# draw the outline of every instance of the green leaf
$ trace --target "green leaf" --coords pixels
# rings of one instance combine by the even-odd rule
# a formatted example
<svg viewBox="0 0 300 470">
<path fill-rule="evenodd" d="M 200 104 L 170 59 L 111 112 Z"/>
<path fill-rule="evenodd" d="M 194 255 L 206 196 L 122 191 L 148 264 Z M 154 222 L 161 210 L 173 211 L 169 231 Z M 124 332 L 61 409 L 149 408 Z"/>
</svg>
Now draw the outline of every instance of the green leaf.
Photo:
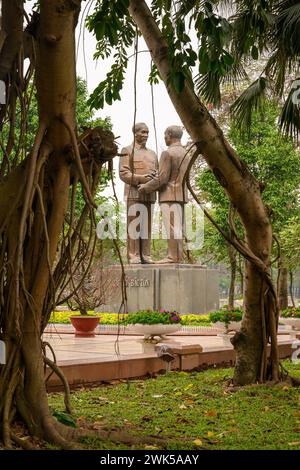
<svg viewBox="0 0 300 470">
<path fill-rule="evenodd" d="M 209 57 L 207 53 L 204 48 L 201 48 L 199 51 L 199 73 L 204 75 L 205 74 L 210 70 L 210 62 Z"/>
<path fill-rule="evenodd" d="M 232 55 L 226 52 L 225 53 L 223 56 L 223 61 L 226 65 L 230 66 L 233 65 L 234 61 L 234 59 Z"/>
<path fill-rule="evenodd" d="M 75 421 L 72 416 L 65 412 L 59 411 L 55 411 L 53 414 L 54 417 L 61 423 L 67 426 L 76 428 L 77 426 Z"/>
<path fill-rule="evenodd" d="M 185 83 L 185 77 L 183 73 L 178 71 L 173 75 L 173 81 L 174 87 L 177 92 L 177 93 L 181 93 L 183 91 Z"/>
<path fill-rule="evenodd" d="M 251 55 L 254 60 L 258 60 L 259 54 L 258 48 L 254 45 L 253 44 L 251 51 Z"/>
<path fill-rule="evenodd" d="M 96 23 L 94 29 L 96 35 L 96 39 L 99 41 L 103 38 L 105 34 L 105 30 L 106 26 L 105 21 L 101 21 Z"/>
</svg>

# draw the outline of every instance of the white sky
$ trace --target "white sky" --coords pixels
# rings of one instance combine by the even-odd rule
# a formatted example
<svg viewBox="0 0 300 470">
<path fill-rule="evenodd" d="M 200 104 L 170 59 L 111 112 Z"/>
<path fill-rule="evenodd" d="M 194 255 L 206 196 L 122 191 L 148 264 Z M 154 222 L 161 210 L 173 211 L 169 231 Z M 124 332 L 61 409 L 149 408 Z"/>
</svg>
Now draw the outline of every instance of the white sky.
<svg viewBox="0 0 300 470">
<path fill-rule="evenodd" d="M 130 60 L 121 96 L 121 101 L 114 102 L 111 106 L 105 106 L 103 110 L 97 111 L 96 115 L 101 117 L 110 116 L 113 126 L 113 131 L 116 136 L 121 136 L 118 140 L 120 151 L 123 146 L 132 143 L 132 133 L 131 129 L 134 121 L 134 73 L 135 65 L 134 56 Z M 81 17 L 77 27 L 77 43 L 80 34 L 77 62 L 77 75 L 85 79 L 90 93 L 95 89 L 99 82 L 103 80 L 108 72 L 111 63 L 109 60 L 96 63 L 93 59 L 96 43 L 94 36 L 85 29 L 80 33 Z M 150 69 L 150 54 L 147 52 L 138 54 L 137 93 L 137 111 L 136 122 L 145 122 L 148 126 L 150 131 L 147 146 L 154 150 L 156 149 L 153 122 L 152 111 L 151 88 L 148 82 L 148 77 Z M 161 83 L 153 86 L 154 94 L 154 103 L 157 134 L 158 156 L 165 147 L 164 138 L 164 130 L 170 125 L 182 125 L 182 124 L 168 96 L 164 85 Z M 118 198 L 123 196 L 123 184 L 117 177 L 116 182 Z M 142 38 L 139 38 L 139 50 L 146 50 L 147 48 Z M 36 0 L 31 0 L 26 3 L 26 10 L 29 11 Z M 118 165 L 117 156 L 114 161 L 114 166 L 117 170 Z M 83 2 L 82 7 L 83 12 L 87 2 Z M 183 144 L 187 140 L 187 136 L 184 137 Z M 134 52 L 132 50 L 129 55 Z"/>
</svg>

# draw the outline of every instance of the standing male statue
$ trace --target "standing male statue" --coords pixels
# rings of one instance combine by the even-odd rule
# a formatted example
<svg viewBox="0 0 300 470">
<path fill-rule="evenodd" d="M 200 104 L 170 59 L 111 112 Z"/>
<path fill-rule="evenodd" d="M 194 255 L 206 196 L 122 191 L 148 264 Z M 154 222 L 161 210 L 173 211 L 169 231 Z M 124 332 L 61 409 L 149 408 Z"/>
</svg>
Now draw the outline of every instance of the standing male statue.
<svg viewBox="0 0 300 470">
<path fill-rule="evenodd" d="M 147 263 L 153 263 L 150 256 L 152 217 L 153 208 L 156 198 L 155 191 L 150 194 L 140 194 L 138 190 L 138 186 L 148 182 L 156 175 L 158 167 L 158 162 L 156 153 L 146 147 L 146 143 L 148 139 L 149 129 L 145 123 L 137 123 L 132 130 L 134 134 L 134 152 L 133 149 L 133 144 L 122 149 L 119 168 L 119 174 L 120 178 L 125 184 L 125 191 L 124 196 L 127 203 L 127 250 L 128 262 L 132 264 Z M 137 236 L 137 229 L 140 234 Z M 137 227 L 137 221 L 139 222 Z"/>
<path fill-rule="evenodd" d="M 168 147 L 168 150 L 162 152 L 159 163 L 159 169 L 158 174 L 149 181 L 139 186 L 139 195 L 148 195 L 159 189 L 159 200 L 164 226 L 167 232 L 168 244 L 168 252 L 167 257 L 157 263 L 163 264 L 170 263 L 177 263 L 181 261 L 183 256 L 184 220 L 184 204 L 187 203 L 187 189 L 184 180 L 189 161 L 185 148 L 181 145 L 181 140 L 183 132 L 181 126 L 169 126 L 165 132 L 165 142 Z"/>
</svg>

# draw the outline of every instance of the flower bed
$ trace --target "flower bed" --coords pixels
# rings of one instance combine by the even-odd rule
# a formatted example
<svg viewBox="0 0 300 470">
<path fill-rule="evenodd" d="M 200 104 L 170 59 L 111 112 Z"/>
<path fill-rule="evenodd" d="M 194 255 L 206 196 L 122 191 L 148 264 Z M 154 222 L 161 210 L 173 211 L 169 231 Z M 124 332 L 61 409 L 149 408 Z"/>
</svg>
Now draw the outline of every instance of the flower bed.
<svg viewBox="0 0 300 470">
<path fill-rule="evenodd" d="M 162 339 L 164 335 L 176 332 L 181 329 L 181 317 L 178 312 L 162 310 L 158 311 L 146 310 L 142 310 L 135 313 L 129 313 L 124 322 L 131 329 L 129 330 L 136 334 L 144 334 L 144 340 L 149 340 L 153 341 L 155 336 L 158 336 Z"/>
<path fill-rule="evenodd" d="M 212 312 L 209 314 L 209 318 L 212 323 L 223 322 L 226 326 L 233 322 L 239 322 L 242 320 L 243 312 L 242 308 L 239 307 L 231 309 L 227 308 L 220 309 L 219 311 Z"/>
<path fill-rule="evenodd" d="M 188 326 L 210 326 L 211 324 L 209 319 L 209 315 L 199 315 L 192 314 L 188 315 L 181 315 L 181 324 Z M 110 325 L 125 324 L 125 320 L 129 315 L 124 314 L 108 313 L 99 313 L 100 319 L 100 323 L 104 325 Z M 56 311 L 52 313 L 50 318 L 49 323 L 70 324 L 70 316 L 80 312 L 66 311 L 60 312 Z M 94 312 L 87 312 L 93 316 Z"/>
<path fill-rule="evenodd" d="M 281 314 L 281 317 L 286 318 L 299 318 L 300 320 L 300 307 L 290 307 L 288 308 L 283 310 Z"/>
<path fill-rule="evenodd" d="M 279 323 L 286 325 L 295 330 L 299 330 L 300 328 L 300 307 L 290 307 L 288 308 L 283 310 L 279 319 Z"/>
<path fill-rule="evenodd" d="M 149 325 L 160 324 L 164 325 L 173 324 L 177 324 L 181 323 L 181 318 L 178 312 L 174 311 L 168 311 L 164 310 L 156 311 L 147 310 L 143 310 L 135 313 L 131 313 L 125 318 L 124 322 L 126 325 L 137 324 Z"/>
</svg>

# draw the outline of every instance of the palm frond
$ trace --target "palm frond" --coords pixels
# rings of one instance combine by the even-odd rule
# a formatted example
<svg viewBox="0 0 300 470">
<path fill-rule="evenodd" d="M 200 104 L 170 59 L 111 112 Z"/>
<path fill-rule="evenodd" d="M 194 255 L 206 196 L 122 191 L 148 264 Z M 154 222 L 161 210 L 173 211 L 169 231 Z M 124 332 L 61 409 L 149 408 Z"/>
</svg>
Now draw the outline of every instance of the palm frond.
<svg viewBox="0 0 300 470">
<path fill-rule="evenodd" d="M 281 97 L 283 95 L 286 79 L 286 75 L 288 67 L 290 69 L 289 64 L 285 53 L 279 48 L 275 50 L 273 54 L 268 59 L 264 72 L 268 78 L 270 78 L 274 84 L 274 90 L 277 95 Z"/>
<path fill-rule="evenodd" d="M 221 83 L 230 83 L 234 85 L 239 83 L 240 82 L 248 79 L 248 75 L 241 61 L 235 60 L 231 67 L 221 79 Z"/>
<path fill-rule="evenodd" d="M 294 4 L 289 6 L 287 5 L 279 14 L 276 22 L 278 26 L 278 29 L 282 31 L 282 36 L 285 41 L 287 41 L 291 49 L 299 52 L 300 44 L 299 46 L 300 32 L 300 2 L 292 2 Z M 282 2 L 286 4 L 291 3 L 291 2 Z"/>
<path fill-rule="evenodd" d="M 266 98 L 266 93 L 269 83 L 267 77 L 260 77 L 252 83 L 237 99 L 230 108 L 231 114 L 238 127 L 242 130 L 249 130 L 251 126 L 252 116 L 253 112 L 262 109 L 264 101 Z"/>
<path fill-rule="evenodd" d="M 274 16 L 272 13 L 271 1 L 264 1 L 264 7 L 262 7 L 262 2 L 258 0 L 245 0 L 241 1 L 236 1 L 236 13 L 232 16 L 231 21 L 233 30 L 232 47 L 237 57 L 256 55 L 256 50 L 261 52 L 267 48 L 269 30 L 274 20 Z"/>
<path fill-rule="evenodd" d="M 293 82 L 290 91 L 283 107 L 279 120 L 279 125 L 283 133 L 295 139 L 298 139 L 300 131 L 300 77 Z"/>
<path fill-rule="evenodd" d="M 220 76 L 217 74 L 210 71 L 203 75 L 198 75 L 195 80 L 196 89 L 198 93 L 206 103 L 210 103 L 217 107 L 220 106 L 221 101 L 220 80 Z"/>
<path fill-rule="evenodd" d="M 276 9 L 275 7 L 276 15 L 274 26 L 270 33 L 269 39 L 275 50 L 281 50 L 287 59 L 298 61 L 300 52 L 300 2 L 288 0 L 286 1 L 278 2 Z"/>
</svg>

